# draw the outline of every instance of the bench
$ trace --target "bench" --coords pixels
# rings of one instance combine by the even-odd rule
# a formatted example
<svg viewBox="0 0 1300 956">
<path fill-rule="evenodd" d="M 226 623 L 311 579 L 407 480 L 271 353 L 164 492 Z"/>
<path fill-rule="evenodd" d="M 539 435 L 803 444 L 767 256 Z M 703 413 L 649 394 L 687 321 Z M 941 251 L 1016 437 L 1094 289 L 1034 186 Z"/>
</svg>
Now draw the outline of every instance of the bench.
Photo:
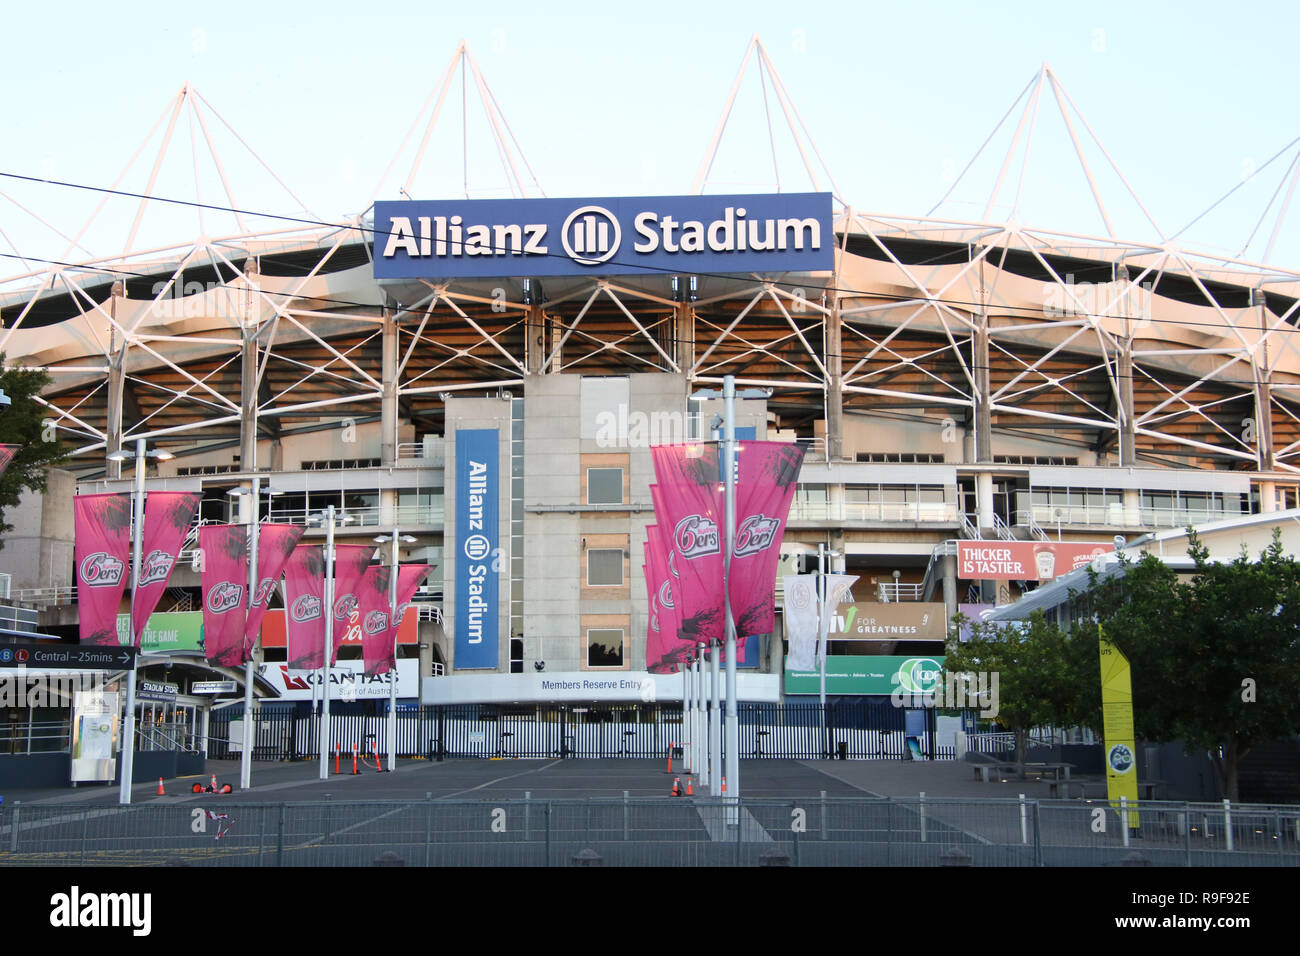
<svg viewBox="0 0 1300 956">
<path fill-rule="evenodd" d="M 1002 761 L 985 754 L 969 752 L 965 755 L 965 760 L 972 765 L 976 776 L 986 783 L 989 782 L 989 772 L 997 773 L 1000 778 L 1008 772 L 1019 772 L 1020 766 L 1013 761 Z"/>
</svg>

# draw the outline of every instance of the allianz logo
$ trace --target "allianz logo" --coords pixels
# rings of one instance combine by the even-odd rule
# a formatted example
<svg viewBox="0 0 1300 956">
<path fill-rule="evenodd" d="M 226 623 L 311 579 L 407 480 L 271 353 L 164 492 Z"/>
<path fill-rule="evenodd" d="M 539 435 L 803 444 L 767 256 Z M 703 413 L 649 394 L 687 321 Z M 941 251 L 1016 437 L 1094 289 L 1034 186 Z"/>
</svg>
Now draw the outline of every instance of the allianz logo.
<svg viewBox="0 0 1300 956">
<path fill-rule="evenodd" d="M 636 238 L 631 251 L 642 255 L 662 252 L 672 254 L 820 250 L 822 241 L 820 222 L 815 217 L 748 219 L 745 207 L 726 206 L 721 217 L 712 221 L 682 220 L 650 210 L 638 212 L 631 219 Z M 443 216 L 390 216 L 382 256 L 389 259 L 401 251 L 412 259 L 477 257 L 540 256 L 552 255 L 549 223 L 466 223 L 461 215 Z M 618 216 L 601 205 L 585 205 L 570 212 L 559 229 L 559 241 L 564 256 L 581 265 L 594 266 L 608 261 L 620 251 L 624 235 Z"/>
</svg>

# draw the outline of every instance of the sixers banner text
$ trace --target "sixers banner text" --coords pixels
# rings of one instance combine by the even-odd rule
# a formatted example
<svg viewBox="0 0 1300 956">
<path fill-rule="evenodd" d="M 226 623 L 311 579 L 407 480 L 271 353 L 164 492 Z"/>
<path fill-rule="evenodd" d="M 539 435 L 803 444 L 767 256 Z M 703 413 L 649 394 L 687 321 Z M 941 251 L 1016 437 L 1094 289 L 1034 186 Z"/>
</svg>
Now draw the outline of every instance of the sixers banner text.
<svg viewBox="0 0 1300 956">
<path fill-rule="evenodd" d="M 593 199 L 553 199 L 378 202 L 375 207 L 374 272 L 375 279 L 580 275 L 828 271 L 833 268 L 832 197 L 830 193 L 790 193 L 771 195 L 682 196 Z"/>
<path fill-rule="evenodd" d="M 498 432 L 494 429 L 461 429 L 456 432 L 455 456 L 456 462 L 456 528 L 454 619 L 455 647 L 454 665 L 457 669 L 478 668 L 496 669 L 498 663 L 498 593 L 497 570 L 494 566 L 498 544 L 498 489 L 499 473 Z"/>
</svg>

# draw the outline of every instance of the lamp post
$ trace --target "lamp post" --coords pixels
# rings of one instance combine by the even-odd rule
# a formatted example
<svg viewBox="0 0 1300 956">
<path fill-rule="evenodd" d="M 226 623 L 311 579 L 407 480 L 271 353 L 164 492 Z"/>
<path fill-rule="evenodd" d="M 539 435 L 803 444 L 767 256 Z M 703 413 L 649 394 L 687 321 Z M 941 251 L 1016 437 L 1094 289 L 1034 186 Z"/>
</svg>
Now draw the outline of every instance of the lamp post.
<svg viewBox="0 0 1300 956">
<path fill-rule="evenodd" d="M 389 579 L 390 625 L 393 629 L 393 656 L 392 673 L 389 683 L 390 690 L 387 726 L 387 751 L 389 772 L 395 771 L 397 682 L 398 678 L 397 668 L 396 647 L 398 638 L 397 603 L 399 559 L 399 543 L 415 543 L 417 539 L 409 535 L 400 535 L 398 529 L 394 527 L 392 534 L 376 536 L 373 540 L 380 544 L 391 542 L 391 562 Z"/>
<path fill-rule="evenodd" d="M 234 488 L 227 492 L 229 496 L 239 497 L 242 511 L 245 497 L 249 500 L 249 537 L 247 597 L 245 603 L 245 618 L 251 615 L 259 581 L 258 570 L 258 549 L 260 534 L 260 495 L 265 493 L 268 497 L 281 492 L 269 486 L 261 488 L 261 477 L 255 474 L 250 477 L 250 489 Z M 253 687 L 255 667 L 250 647 L 245 663 L 244 695 L 244 736 L 240 764 L 240 788 L 245 791 L 251 789 L 251 759 L 256 736 L 253 712 Z"/>
<path fill-rule="evenodd" d="M 332 644 L 334 592 L 334 541 L 336 525 L 352 523 L 355 519 L 349 514 L 338 514 L 331 503 L 324 512 L 309 516 L 306 520 L 309 526 L 322 525 L 326 531 L 324 596 L 322 617 L 324 630 L 323 641 L 324 654 L 322 672 L 322 702 L 321 706 L 319 779 L 328 780 L 328 762 L 331 739 L 330 708 Z"/>
<path fill-rule="evenodd" d="M 133 501 L 132 563 L 132 589 L 129 632 L 132 647 L 139 648 L 139 637 L 134 630 L 134 609 L 141 569 L 145 494 L 145 457 L 165 460 L 174 457 L 171 453 L 159 450 L 146 453 L 145 439 L 135 439 L 135 485 Z M 135 745 L 135 718 L 138 654 L 133 659 L 127 678 L 127 693 L 123 731 L 122 764 L 120 776 L 119 805 L 130 805 Z M 132 457 L 131 453 L 119 448 L 105 457 L 118 463 Z"/>
</svg>

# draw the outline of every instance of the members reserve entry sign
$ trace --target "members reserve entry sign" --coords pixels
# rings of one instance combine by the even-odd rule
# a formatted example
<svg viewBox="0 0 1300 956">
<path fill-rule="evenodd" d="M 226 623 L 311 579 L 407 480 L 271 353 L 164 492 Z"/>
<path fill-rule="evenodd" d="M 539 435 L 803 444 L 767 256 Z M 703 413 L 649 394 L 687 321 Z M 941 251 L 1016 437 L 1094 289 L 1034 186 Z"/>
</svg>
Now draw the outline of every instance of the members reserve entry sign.
<svg viewBox="0 0 1300 956">
<path fill-rule="evenodd" d="M 375 207 L 373 258 L 375 279 L 585 275 L 817 272 L 833 269 L 834 245 L 831 193 L 792 193 L 788 194 L 567 199 L 378 202 Z"/>
<path fill-rule="evenodd" d="M 456 515 L 455 646 L 454 666 L 458 669 L 496 668 L 498 663 L 498 564 L 495 560 L 498 546 L 498 490 L 499 476 L 498 431 L 494 429 L 460 430 L 456 431 Z"/>
</svg>

